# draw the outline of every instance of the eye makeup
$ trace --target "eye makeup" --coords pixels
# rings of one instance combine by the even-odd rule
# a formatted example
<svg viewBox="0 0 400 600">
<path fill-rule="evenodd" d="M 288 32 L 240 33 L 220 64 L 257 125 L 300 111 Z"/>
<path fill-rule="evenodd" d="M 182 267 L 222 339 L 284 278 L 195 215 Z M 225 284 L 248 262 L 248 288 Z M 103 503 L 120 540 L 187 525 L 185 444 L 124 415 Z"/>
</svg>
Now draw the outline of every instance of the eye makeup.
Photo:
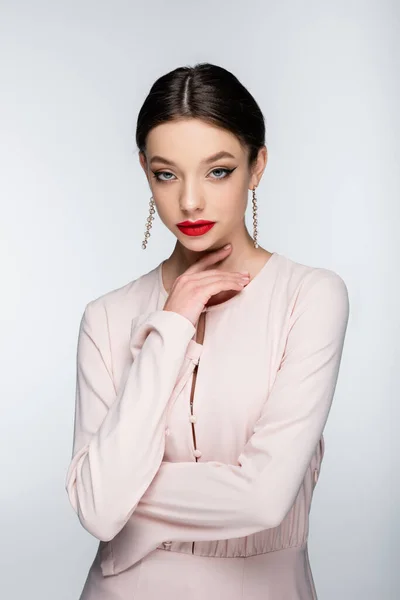
<svg viewBox="0 0 400 600">
<path fill-rule="evenodd" d="M 216 167 L 209 173 L 214 173 L 215 171 L 219 171 L 224 173 L 224 177 L 213 177 L 210 179 L 219 180 L 224 180 L 228 178 L 237 167 L 231 168 L 231 169 L 223 167 Z M 163 179 L 160 178 L 161 175 L 171 175 L 174 177 L 173 173 L 168 171 L 160 170 L 158 171 L 152 171 L 153 175 L 153 178 L 160 182 L 165 183 L 169 181 L 175 180 L 171 178 Z"/>
</svg>

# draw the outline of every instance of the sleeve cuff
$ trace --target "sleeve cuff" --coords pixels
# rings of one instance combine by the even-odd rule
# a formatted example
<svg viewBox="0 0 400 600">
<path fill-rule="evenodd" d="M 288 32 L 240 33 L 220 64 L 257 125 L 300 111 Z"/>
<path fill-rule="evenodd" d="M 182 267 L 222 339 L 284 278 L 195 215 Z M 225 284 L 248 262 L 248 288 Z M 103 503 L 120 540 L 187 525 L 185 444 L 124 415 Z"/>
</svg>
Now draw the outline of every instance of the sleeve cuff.
<svg viewBox="0 0 400 600">
<path fill-rule="evenodd" d="M 131 329 L 131 349 L 134 355 L 140 350 L 150 330 L 155 329 L 167 338 L 174 340 L 186 340 L 187 346 L 187 355 L 194 360 L 197 361 L 200 355 L 202 348 L 202 344 L 197 343 L 193 338 L 196 332 L 196 328 L 190 320 L 179 313 L 173 311 L 157 310 L 145 315 L 142 314 L 132 320 Z"/>
</svg>

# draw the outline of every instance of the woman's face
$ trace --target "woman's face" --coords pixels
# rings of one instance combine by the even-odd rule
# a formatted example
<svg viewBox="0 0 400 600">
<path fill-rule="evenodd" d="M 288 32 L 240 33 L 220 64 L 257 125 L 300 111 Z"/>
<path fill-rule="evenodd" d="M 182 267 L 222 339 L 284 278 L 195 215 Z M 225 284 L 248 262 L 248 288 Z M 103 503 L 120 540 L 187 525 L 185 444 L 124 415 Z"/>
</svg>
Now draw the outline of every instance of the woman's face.
<svg viewBox="0 0 400 600">
<path fill-rule="evenodd" d="M 199 119 L 192 118 L 164 123 L 152 129 L 148 135 L 146 142 L 146 156 L 140 153 L 140 162 L 147 176 L 159 217 L 166 226 L 186 248 L 195 251 L 216 248 L 245 232 L 244 216 L 248 200 L 248 191 L 258 184 L 266 164 L 267 154 L 265 146 L 260 150 L 257 163 L 251 172 L 248 167 L 247 150 L 241 146 L 236 136 L 225 130 L 211 125 Z M 176 225 L 184 221 L 196 221 L 200 219 L 215 222 L 212 228 L 201 235 L 190 235 Z"/>
</svg>

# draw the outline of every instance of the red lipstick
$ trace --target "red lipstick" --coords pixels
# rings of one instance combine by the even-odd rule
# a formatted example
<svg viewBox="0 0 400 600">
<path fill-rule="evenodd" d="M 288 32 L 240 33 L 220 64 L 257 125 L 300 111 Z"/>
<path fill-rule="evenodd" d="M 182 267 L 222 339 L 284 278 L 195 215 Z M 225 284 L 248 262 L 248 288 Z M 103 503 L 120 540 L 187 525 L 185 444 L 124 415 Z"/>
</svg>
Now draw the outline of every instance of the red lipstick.
<svg viewBox="0 0 400 600">
<path fill-rule="evenodd" d="M 199 236 L 204 234 L 210 230 L 214 226 L 215 222 L 207 220 L 201 220 L 194 221 L 183 221 L 177 224 L 177 226 L 180 230 L 187 235 L 192 236 Z"/>
</svg>

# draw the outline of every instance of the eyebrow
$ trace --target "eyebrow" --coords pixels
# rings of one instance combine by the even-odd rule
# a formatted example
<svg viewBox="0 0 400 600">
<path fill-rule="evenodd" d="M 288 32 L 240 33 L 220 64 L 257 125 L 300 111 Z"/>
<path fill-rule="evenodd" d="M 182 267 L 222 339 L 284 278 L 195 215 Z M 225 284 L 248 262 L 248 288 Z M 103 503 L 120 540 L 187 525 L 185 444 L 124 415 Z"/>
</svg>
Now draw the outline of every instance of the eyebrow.
<svg viewBox="0 0 400 600">
<path fill-rule="evenodd" d="M 226 151 L 221 151 L 201 161 L 202 164 L 206 164 L 211 163 L 222 158 L 231 158 L 235 159 L 236 157 L 230 153 Z M 172 161 L 157 155 L 154 155 L 149 162 L 150 165 L 154 162 L 161 162 L 167 164 L 171 166 L 176 166 L 176 164 Z"/>
</svg>

